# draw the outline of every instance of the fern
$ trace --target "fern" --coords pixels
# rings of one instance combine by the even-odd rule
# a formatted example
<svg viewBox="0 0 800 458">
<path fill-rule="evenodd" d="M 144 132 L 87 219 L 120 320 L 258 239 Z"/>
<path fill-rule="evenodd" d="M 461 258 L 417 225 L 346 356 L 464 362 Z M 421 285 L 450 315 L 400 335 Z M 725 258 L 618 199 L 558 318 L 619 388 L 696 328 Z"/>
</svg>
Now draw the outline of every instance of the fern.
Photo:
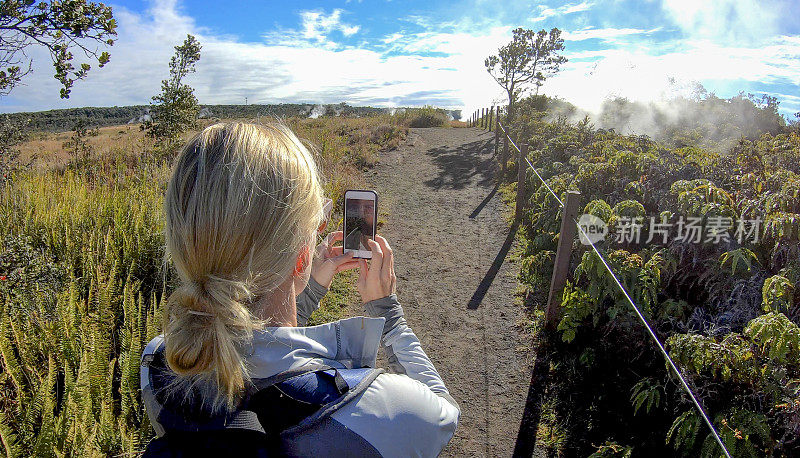
<svg viewBox="0 0 800 458">
<path fill-rule="evenodd" d="M 570 342 L 576 337 L 576 332 L 582 321 L 588 317 L 593 311 L 593 302 L 589 296 L 580 289 L 567 282 L 564 289 L 562 299 L 563 315 L 561 320 L 556 329 L 561 331 L 563 341 Z"/>
<path fill-rule="evenodd" d="M 9 374 L 15 389 L 18 397 L 17 401 L 18 411 L 20 410 L 22 405 L 26 403 L 27 397 L 25 389 L 25 385 L 23 369 L 14 353 L 11 343 L 5 334 L 4 330 L 9 328 L 9 319 L 4 319 L 0 325 L 0 355 L 2 355 L 4 371 Z"/>
<path fill-rule="evenodd" d="M 719 257 L 720 265 L 723 269 L 728 268 L 733 276 L 750 273 L 754 262 L 758 264 L 758 259 L 756 255 L 753 251 L 746 248 L 738 248 L 738 249 L 726 252 Z M 741 267 L 738 270 L 737 267 Z"/>
<path fill-rule="evenodd" d="M 772 447 L 772 441 L 771 432 L 766 417 L 762 414 L 739 408 L 734 408 L 724 414 L 718 415 L 715 419 L 715 424 L 722 440 L 732 457 L 739 458 L 757 458 L 765 456 L 769 453 Z M 709 433 L 706 437 L 701 448 L 700 457 L 705 458 L 725 457 L 715 438 Z"/>
<path fill-rule="evenodd" d="M 596 447 L 596 451 L 589 456 L 589 458 L 630 458 L 633 454 L 634 447 L 619 444 L 614 441 L 606 441 L 603 445 Z"/>
<path fill-rule="evenodd" d="M 651 410 L 659 407 L 661 402 L 661 394 L 663 390 L 662 386 L 654 382 L 653 379 L 648 378 L 644 378 L 637 383 L 632 389 L 631 401 L 634 408 L 634 415 L 636 415 L 642 407 L 645 407 L 646 412 L 649 414 Z"/>
<path fill-rule="evenodd" d="M 690 451 L 694 448 L 695 443 L 700 430 L 702 420 L 695 410 L 687 410 L 676 418 L 668 431 L 666 437 L 667 444 L 672 443 L 675 451 L 682 451 L 682 455 L 688 455 Z"/>
<path fill-rule="evenodd" d="M 800 328 L 782 313 L 770 312 L 751 321 L 743 332 L 769 359 L 778 364 L 790 364 L 796 366 L 800 363 Z"/>
<path fill-rule="evenodd" d="M 792 309 L 794 292 L 795 292 L 793 284 L 787 278 L 783 276 L 776 275 L 768 278 L 765 280 L 762 291 L 762 299 L 763 297 L 762 307 L 765 312 L 776 312 L 787 313 Z"/>
<path fill-rule="evenodd" d="M 5 414 L 0 409 L 0 444 L 2 445 L 6 458 L 15 458 L 23 455 L 20 449 L 19 442 L 17 435 L 10 425 Z"/>
</svg>

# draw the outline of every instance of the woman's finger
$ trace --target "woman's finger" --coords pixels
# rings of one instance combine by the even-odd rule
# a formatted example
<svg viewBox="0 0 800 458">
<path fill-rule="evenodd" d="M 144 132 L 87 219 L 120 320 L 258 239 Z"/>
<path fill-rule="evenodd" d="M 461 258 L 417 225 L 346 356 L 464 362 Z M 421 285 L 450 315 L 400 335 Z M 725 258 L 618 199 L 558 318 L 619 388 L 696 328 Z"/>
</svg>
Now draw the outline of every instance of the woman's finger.
<svg viewBox="0 0 800 458">
<path fill-rule="evenodd" d="M 369 275 L 373 278 L 379 278 L 383 263 L 383 252 L 380 246 L 375 240 L 369 239 L 368 243 L 372 252 L 372 259 L 370 265 L 369 271 Z"/>
<path fill-rule="evenodd" d="M 335 242 L 344 240 L 343 239 L 343 232 L 341 231 L 334 231 L 330 233 L 329 233 L 327 237 L 326 236 L 326 241 L 331 247 Z"/>
<path fill-rule="evenodd" d="M 341 264 L 352 260 L 354 256 L 354 252 L 351 251 L 344 254 L 341 254 L 337 256 L 333 256 L 328 260 L 332 262 L 337 266 Z"/>
<path fill-rule="evenodd" d="M 383 254 L 383 262 L 382 264 L 381 275 L 384 282 L 388 283 L 390 282 L 393 264 L 393 252 L 386 239 L 381 236 L 376 235 L 376 240 L 381 247 Z"/>
<path fill-rule="evenodd" d="M 396 278 L 394 266 L 393 261 L 390 266 L 390 270 L 391 288 L 390 290 L 393 294 L 396 290 Z"/>
<path fill-rule="evenodd" d="M 331 247 L 329 250 L 330 256 L 333 257 L 341 256 L 343 253 L 343 247 L 339 246 L 335 247 Z M 353 251 L 349 252 L 352 253 L 352 252 Z"/>
<path fill-rule="evenodd" d="M 336 273 L 342 272 L 348 270 L 354 269 L 359 267 L 359 262 L 357 261 L 350 261 L 338 265 L 336 268 Z"/>
<path fill-rule="evenodd" d="M 320 245 L 324 247 L 328 253 L 329 252 L 334 243 L 338 240 L 342 240 L 342 231 L 333 231 L 326 235 L 323 241 Z"/>
<path fill-rule="evenodd" d="M 375 234 L 375 241 L 379 243 L 384 252 L 392 250 L 388 242 L 385 238 L 380 235 Z"/>
<path fill-rule="evenodd" d="M 358 259 L 357 264 L 358 264 L 359 272 L 359 283 L 363 285 L 363 284 L 367 284 L 366 283 L 368 271 L 368 266 L 367 262 L 363 259 Z"/>
</svg>

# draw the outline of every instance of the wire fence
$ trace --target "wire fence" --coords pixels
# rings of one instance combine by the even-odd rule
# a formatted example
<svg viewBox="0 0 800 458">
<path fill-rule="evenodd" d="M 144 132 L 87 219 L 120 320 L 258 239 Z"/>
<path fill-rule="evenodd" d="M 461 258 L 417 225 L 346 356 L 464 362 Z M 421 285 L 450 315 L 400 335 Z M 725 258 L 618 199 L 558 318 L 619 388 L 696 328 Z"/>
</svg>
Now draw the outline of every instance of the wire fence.
<svg viewBox="0 0 800 458">
<path fill-rule="evenodd" d="M 527 152 L 528 145 L 523 143 L 521 147 L 516 144 L 507 130 L 500 121 L 500 106 L 480 110 L 475 112 L 470 120 L 470 125 L 495 131 L 495 151 L 499 150 L 499 139 L 502 132 L 504 148 L 502 160 L 503 172 L 508 155 L 508 145 L 510 144 L 518 154 L 517 222 L 520 220 L 526 196 L 524 191 L 526 175 L 524 171 L 529 168 L 562 209 L 562 227 L 548 302 L 547 319 L 549 325 L 554 326 L 554 318 L 558 316 L 556 308 L 561 305 L 556 294 L 564 287 L 571 249 L 575 236 L 575 230 L 580 231 L 615 282 L 667 362 L 679 379 L 682 387 L 689 397 L 727 458 L 732 457 L 697 396 L 690 387 L 681 371 L 672 359 L 650 324 L 614 272 L 603 253 L 590 238 L 578 221 L 575 214 L 580 193 L 568 193 L 566 202 L 558 196 L 529 160 Z"/>
</svg>

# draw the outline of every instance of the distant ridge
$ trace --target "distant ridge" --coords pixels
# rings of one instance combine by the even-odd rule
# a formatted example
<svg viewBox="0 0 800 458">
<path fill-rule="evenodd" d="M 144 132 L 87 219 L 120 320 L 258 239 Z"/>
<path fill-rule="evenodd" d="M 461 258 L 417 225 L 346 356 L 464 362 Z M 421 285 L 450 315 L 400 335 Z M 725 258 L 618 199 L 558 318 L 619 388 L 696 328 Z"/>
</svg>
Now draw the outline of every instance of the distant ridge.
<svg viewBox="0 0 800 458">
<path fill-rule="evenodd" d="M 77 122 L 82 121 L 91 128 L 142 122 L 149 116 L 149 105 L 135 105 L 119 107 L 88 107 L 63 109 L 34 112 L 23 112 L 6 114 L 13 120 L 31 120 L 26 129 L 33 131 L 60 132 L 73 130 Z M 201 105 L 200 118 L 252 118 L 295 117 L 346 116 L 350 117 L 369 116 L 392 113 L 397 108 L 381 108 L 366 106 L 351 106 L 345 103 L 333 104 L 286 103 L 280 104 L 218 105 Z M 460 118 L 460 110 L 450 110 L 451 116 L 457 112 Z"/>
</svg>

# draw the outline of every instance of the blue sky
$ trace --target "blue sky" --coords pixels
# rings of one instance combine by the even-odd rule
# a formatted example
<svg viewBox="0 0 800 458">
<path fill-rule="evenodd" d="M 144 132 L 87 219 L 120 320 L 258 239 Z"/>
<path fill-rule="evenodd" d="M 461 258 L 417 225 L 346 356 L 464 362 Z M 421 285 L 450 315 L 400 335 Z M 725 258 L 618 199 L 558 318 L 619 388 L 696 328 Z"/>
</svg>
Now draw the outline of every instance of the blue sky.
<svg viewBox="0 0 800 458">
<path fill-rule="evenodd" d="M 167 64 L 173 48 L 192 32 L 203 45 L 202 59 L 189 79 L 201 103 L 273 103 L 288 102 L 335 103 L 382 106 L 435 105 L 466 110 L 503 101 L 503 93 L 483 68 L 483 59 L 509 40 L 514 27 L 562 29 L 569 63 L 543 86 L 542 92 L 564 98 L 589 111 L 596 111 L 606 97 L 618 95 L 645 101 L 656 101 L 690 91 L 697 81 L 723 98 L 741 91 L 776 95 L 781 102 L 781 112 L 787 116 L 800 111 L 800 0 L 589 0 L 532 2 L 408 0 L 362 0 L 315 2 L 124 1 L 111 2 L 119 24 L 117 44 L 109 50 L 113 59 L 104 69 L 93 69 L 86 80 L 76 83 L 71 100 L 60 100 L 47 55 L 33 49 L 34 71 L 11 95 L 0 99 L 0 111 L 23 111 L 70 107 L 144 104 L 159 91 L 160 80 L 168 76 Z"/>
</svg>

